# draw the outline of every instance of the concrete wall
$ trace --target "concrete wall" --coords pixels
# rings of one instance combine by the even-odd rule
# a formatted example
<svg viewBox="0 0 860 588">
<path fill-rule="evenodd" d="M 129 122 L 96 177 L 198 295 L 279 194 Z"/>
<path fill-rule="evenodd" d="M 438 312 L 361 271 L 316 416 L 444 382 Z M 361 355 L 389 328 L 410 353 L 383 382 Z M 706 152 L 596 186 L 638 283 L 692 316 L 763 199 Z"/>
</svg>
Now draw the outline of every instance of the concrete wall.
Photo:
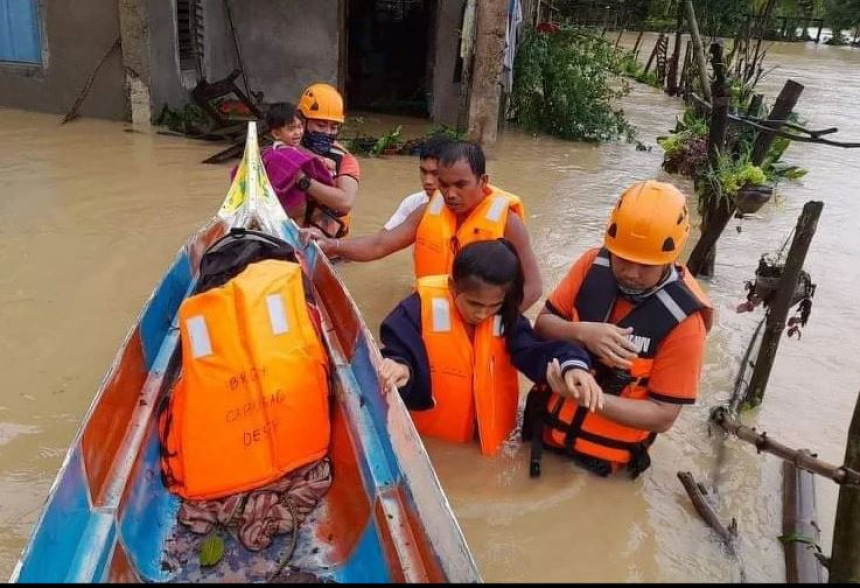
<svg viewBox="0 0 860 588">
<path fill-rule="evenodd" d="M 251 90 L 264 93 L 265 102 L 297 101 L 302 90 L 312 82 L 321 81 L 337 84 L 339 35 L 338 22 L 338 0 L 231 0 L 230 5 Z M 176 10 L 175 0 L 148 0 L 150 40 L 151 93 L 155 116 L 166 103 L 173 108 L 181 107 L 189 101 L 189 92 L 198 81 L 191 72 L 181 74 L 177 49 Z M 212 81 L 225 77 L 239 66 L 234 41 L 223 0 L 203 0 L 205 40 L 203 68 L 206 79 Z M 245 89 L 240 77 L 236 85 Z"/>
<path fill-rule="evenodd" d="M 188 103 L 188 89 L 193 88 L 195 83 L 188 84 L 189 88 L 184 88 L 180 79 L 180 71 L 178 51 L 176 17 L 176 0 L 146 0 L 147 6 L 149 33 L 150 85 L 150 93 L 153 110 L 153 116 L 157 117 L 166 103 L 172 108 L 179 108 Z"/>
<path fill-rule="evenodd" d="M 264 91 L 266 102 L 287 101 L 296 102 L 304 88 L 314 82 L 337 84 L 340 35 L 339 26 L 339 4 L 337 0 L 243 0 L 239 2 L 232 1 L 234 22 L 239 35 L 243 59 L 252 91 Z M 232 39 L 228 38 L 228 46 L 232 48 Z"/>
<path fill-rule="evenodd" d="M 34 66 L 0 63 L 0 106 L 64 114 L 70 109 L 88 78 L 104 55 L 120 35 L 119 17 L 117 0 L 75 0 L 73 4 L 67 0 L 40 0 L 42 30 L 43 66 Z M 79 112 L 81 116 L 126 120 L 128 116 L 128 103 L 121 51 L 115 50 L 102 66 Z"/>
<path fill-rule="evenodd" d="M 454 71 L 459 53 L 461 19 L 465 0 L 438 0 L 436 17 L 435 60 L 433 68 L 433 102 L 431 112 L 433 122 L 456 126 L 460 99 L 460 84 L 454 81 Z"/>
</svg>

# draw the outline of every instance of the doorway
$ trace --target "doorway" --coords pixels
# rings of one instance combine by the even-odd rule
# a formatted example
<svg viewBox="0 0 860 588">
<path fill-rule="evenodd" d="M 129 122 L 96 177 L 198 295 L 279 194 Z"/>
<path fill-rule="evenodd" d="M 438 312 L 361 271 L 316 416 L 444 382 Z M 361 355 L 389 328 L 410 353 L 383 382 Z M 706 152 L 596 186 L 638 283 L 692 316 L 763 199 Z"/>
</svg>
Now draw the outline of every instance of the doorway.
<svg viewBox="0 0 860 588">
<path fill-rule="evenodd" d="M 425 117 L 429 116 L 432 79 L 433 29 L 435 21 L 435 0 L 349 0 L 347 13 L 348 41 L 346 89 L 350 109 Z"/>
</svg>

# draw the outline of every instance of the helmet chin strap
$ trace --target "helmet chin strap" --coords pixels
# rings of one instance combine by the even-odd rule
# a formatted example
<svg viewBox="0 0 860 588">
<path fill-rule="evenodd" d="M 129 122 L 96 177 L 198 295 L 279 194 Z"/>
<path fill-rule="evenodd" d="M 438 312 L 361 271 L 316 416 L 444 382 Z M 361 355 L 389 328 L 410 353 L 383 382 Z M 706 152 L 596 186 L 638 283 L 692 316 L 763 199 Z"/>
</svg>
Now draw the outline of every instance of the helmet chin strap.
<svg viewBox="0 0 860 588">
<path fill-rule="evenodd" d="M 635 304 L 639 304 L 652 295 L 664 287 L 669 283 L 674 281 L 679 277 L 673 265 L 668 265 L 663 275 L 656 285 L 650 288 L 640 289 L 631 288 L 618 284 L 618 288 L 622 295 Z"/>
</svg>

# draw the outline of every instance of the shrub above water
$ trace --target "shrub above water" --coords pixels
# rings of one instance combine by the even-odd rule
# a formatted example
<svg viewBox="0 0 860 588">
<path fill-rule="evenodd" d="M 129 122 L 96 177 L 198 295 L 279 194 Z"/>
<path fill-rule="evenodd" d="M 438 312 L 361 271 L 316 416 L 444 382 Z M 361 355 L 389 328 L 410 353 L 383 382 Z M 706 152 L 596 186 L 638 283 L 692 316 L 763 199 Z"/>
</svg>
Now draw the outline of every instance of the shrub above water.
<svg viewBox="0 0 860 588">
<path fill-rule="evenodd" d="M 606 141 L 625 136 L 631 140 L 634 135 L 633 129 L 626 121 L 621 110 L 614 107 L 614 102 L 629 92 L 629 85 L 616 72 L 620 71 L 619 56 L 606 40 L 577 28 L 563 27 L 559 31 L 548 33 L 530 32 L 519 49 L 515 63 L 514 84 L 510 104 L 511 112 L 518 123 L 528 130 L 547 133 L 569 140 Z"/>
</svg>

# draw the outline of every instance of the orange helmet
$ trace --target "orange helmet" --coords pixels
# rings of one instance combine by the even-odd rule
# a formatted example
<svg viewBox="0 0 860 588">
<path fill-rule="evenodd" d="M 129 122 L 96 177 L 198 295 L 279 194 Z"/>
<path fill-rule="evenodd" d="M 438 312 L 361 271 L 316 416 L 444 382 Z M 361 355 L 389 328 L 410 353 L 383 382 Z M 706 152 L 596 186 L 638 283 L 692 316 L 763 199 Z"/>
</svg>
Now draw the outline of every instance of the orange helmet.
<svg viewBox="0 0 860 588">
<path fill-rule="evenodd" d="M 325 83 L 317 83 L 311 85 L 304 91 L 298 104 L 298 108 L 306 119 L 320 119 L 341 123 L 345 121 L 342 95 L 332 86 Z"/>
<path fill-rule="evenodd" d="M 626 260 L 647 265 L 662 265 L 672 263 L 679 257 L 690 231 L 690 223 L 684 195 L 671 184 L 650 180 L 635 183 L 622 194 L 608 220 L 604 242 L 604 246 L 612 253 Z"/>
</svg>

